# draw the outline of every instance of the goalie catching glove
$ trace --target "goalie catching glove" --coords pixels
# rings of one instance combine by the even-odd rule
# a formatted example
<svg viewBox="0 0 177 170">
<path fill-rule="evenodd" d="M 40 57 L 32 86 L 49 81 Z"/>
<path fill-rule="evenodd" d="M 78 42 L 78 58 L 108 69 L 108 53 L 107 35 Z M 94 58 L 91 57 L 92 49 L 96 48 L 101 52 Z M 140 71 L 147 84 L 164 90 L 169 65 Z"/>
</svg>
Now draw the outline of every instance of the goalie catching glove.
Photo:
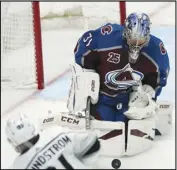
<svg viewBox="0 0 177 170">
<path fill-rule="evenodd" d="M 129 109 L 124 114 L 130 119 L 141 119 L 155 116 L 157 111 L 157 104 L 153 100 L 152 98 L 154 97 L 155 93 L 154 89 L 150 86 L 149 85 L 145 85 L 141 86 L 141 85 L 137 87 L 134 87 L 134 90 L 131 94 L 130 92 L 129 105 L 128 103 Z"/>
<path fill-rule="evenodd" d="M 98 100 L 99 96 L 100 80 L 99 75 L 93 70 L 85 69 L 75 63 L 76 64 L 70 65 L 72 72 L 72 79 L 71 86 L 69 94 L 69 96 L 67 104 L 67 108 L 74 114 L 80 112 L 85 111 L 85 110 L 87 106 L 87 100 L 89 96 L 92 104 L 96 104 Z"/>
</svg>

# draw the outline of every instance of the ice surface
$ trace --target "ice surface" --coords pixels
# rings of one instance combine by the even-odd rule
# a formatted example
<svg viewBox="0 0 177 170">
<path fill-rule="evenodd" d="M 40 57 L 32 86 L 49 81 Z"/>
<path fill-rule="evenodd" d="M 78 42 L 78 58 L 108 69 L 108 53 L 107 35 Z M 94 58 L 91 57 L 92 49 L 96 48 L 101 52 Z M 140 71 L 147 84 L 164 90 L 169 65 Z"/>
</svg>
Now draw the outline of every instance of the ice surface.
<svg viewBox="0 0 177 170">
<path fill-rule="evenodd" d="M 70 72 L 67 72 L 60 77 L 57 76 L 62 73 L 67 69 L 70 62 L 73 62 L 73 49 L 77 40 L 82 34 L 84 30 L 78 29 L 65 29 L 59 30 L 47 30 L 43 31 L 43 49 L 45 73 L 45 82 L 51 84 L 42 91 L 37 91 L 33 89 L 26 88 L 25 90 L 19 89 L 14 90 L 10 89 L 4 89 L 1 93 L 2 97 L 1 106 L 1 147 L 1 168 L 8 168 L 11 164 L 17 155 L 12 148 L 7 142 L 5 136 L 4 129 L 7 118 L 14 116 L 19 113 L 24 113 L 37 124 L 37 118 L 46 114 L 48 110 L 52 110 L 53 112 L 61 110 L 66 112 L 66 99 L 68 94 L 69 84 Z M 159 7 L 163 7 L 165 3 L 157 4 L 159 2 L 149 3 L 149 6 L 145 3 L 137 4 L 139 3 L 128 3 L 128 13 L 141 9 L 146 12 L 147 11 L 153 15 L 152 19 L 154 26 L 151 32 L 163 40 L 169 55 L 171 68 L 167 85 L 164 89 L 159 99 L 175 102 L 175 41 L 174 14 L 173 16 L 174 6 L 170 3 L 166 3 L 167 8 L 154 13 Z M 169 168 L 175 168 L 175 121 L 173 121 L 173 128 L 171 133 L 167 136 L 156 138 L 152 149 L 139 155 L 131 157 L 119 158 L 122 162 L 121 169 L 130 168 L 134 168 L 138 169 L 145 168 Z M 110 163 L 113 158 L 100 158 L 100 168 L 110 168 Z M 45 1 L 43 6 L 46 6 L 46 10 L 43 14 L 52 10 L 56 11 L 58 10 L 57 6 L 53 6 L 45 5 Z M 175 120 L 175 111 L 172 116 Z M 89 14 L 90 10 L 86 12 Z M 57 81 L 52 81 L 54 79 Z"/>
</svg>

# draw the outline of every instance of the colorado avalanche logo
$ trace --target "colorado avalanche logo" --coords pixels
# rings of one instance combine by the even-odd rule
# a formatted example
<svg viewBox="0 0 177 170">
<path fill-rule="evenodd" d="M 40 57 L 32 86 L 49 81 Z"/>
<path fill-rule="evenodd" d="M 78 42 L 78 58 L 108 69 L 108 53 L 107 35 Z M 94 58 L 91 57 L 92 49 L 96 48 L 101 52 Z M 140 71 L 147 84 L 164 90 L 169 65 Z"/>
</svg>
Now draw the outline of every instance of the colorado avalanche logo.
<svg viewBox="0 0 177 170">
<path fill-rule="evenodd" d="M 143 73 L 137 71 L 132 69 L 130 65 L 131 64 L 127 64 L 123 69 L 116 70 L 108 72 L 105 77 L 105 85 L 109 88 L 115 90 L 122 90 L 127 89 L 132 86 L 135 85 L 136 85 L 142 80 L 144 76 Z"/>
</svg>

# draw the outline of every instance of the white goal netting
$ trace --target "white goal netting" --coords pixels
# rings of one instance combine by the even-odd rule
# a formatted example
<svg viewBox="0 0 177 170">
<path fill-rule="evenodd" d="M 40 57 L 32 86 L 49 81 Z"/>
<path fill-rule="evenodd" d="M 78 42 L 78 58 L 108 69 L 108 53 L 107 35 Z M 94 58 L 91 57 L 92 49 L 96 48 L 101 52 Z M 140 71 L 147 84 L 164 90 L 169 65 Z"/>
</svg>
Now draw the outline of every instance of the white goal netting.
<svg viewBox="0 0 177 170">
<path fill-rule="evenodd" d="M 1 5 L 1 62 L 2 63 L 1 70 L 1 83 L 2 87 L 9 87 L 7 86 L 15 87 L 19 86 L 28 85 L 35 82 L 35 54 L 34 47 L 33 26 L 33 22 L 32 3 L 28 2 L 24 4 L 19 2 L 2 2 Z"/>
</svg>

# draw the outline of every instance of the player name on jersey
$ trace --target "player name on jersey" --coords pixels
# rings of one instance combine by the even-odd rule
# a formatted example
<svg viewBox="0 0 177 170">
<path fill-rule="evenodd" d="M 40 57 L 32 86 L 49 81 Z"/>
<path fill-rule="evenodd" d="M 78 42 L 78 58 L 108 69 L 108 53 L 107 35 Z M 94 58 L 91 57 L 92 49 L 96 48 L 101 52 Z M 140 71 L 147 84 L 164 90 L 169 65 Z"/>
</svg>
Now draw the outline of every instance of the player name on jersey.
<svg viewBox="0 0 177 170">
<path fill-rule="evenodd" d="M 27 169 L 43 169 L 43 168 L 47 162 L 51 160 L 54 155 L 55 155 L 68 145 L 70 142 L 71 144 L 71 139 L 67 136 L 66 135 L 62 136 L 61 134 L 57 136 L 43 147 L 41 150 L 39 150 L 31 160 L 32 161 L 28 164 Z"/>
</svg>

